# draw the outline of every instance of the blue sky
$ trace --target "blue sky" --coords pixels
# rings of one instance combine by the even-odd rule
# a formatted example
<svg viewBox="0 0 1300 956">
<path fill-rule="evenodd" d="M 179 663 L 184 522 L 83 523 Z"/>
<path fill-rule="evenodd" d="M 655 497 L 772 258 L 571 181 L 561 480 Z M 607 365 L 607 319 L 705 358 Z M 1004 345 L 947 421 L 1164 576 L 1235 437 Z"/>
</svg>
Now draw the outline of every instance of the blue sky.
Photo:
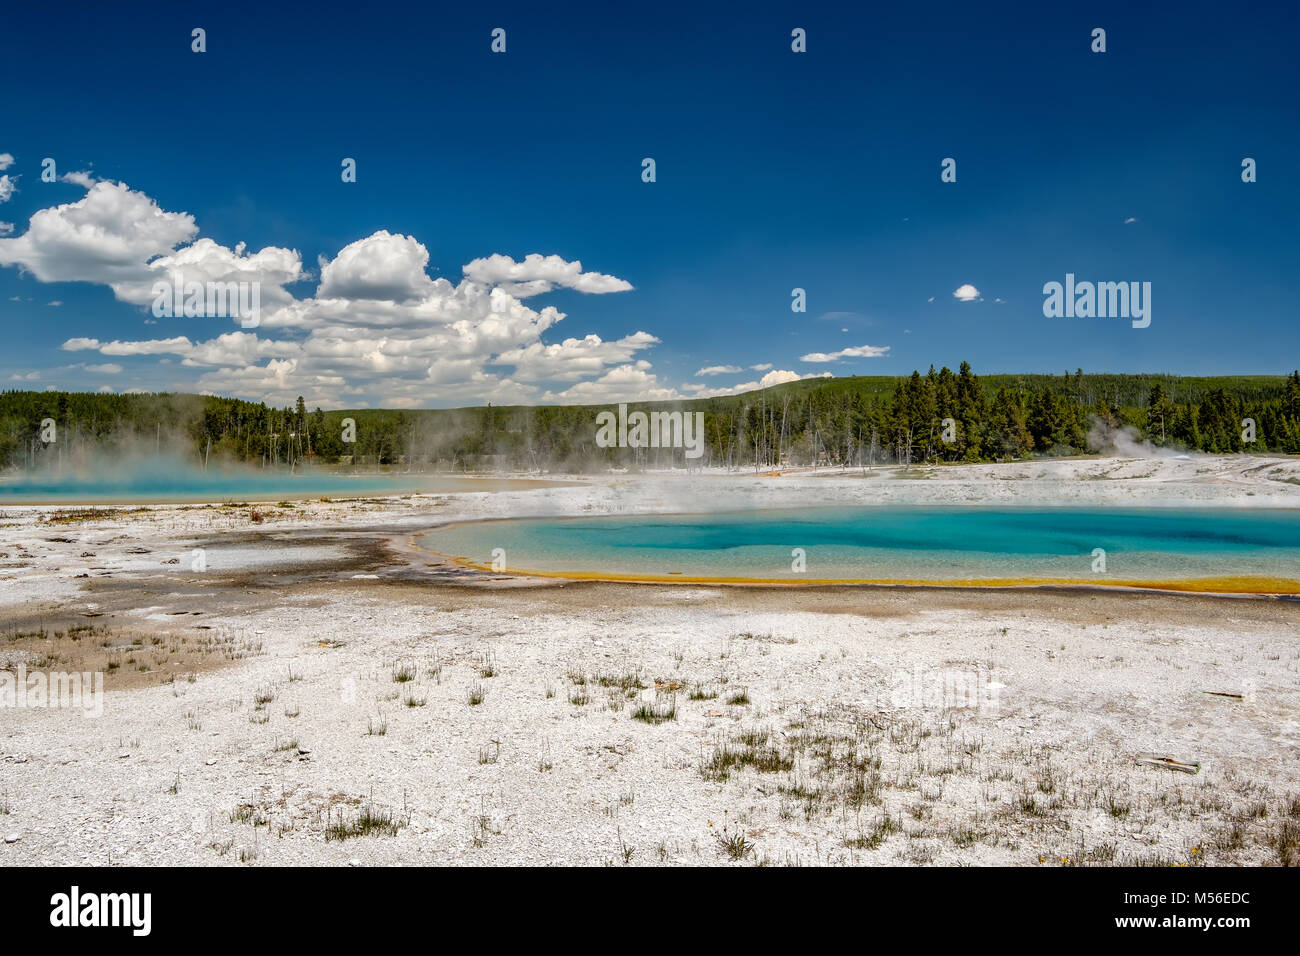
<svg viewBox="0 0 1300 956">
<path fill-rule="evenodd" d="M 203 390 L 281 402 L 298 394 L 327 407 L 669 398 L 812 374 L 898 374 L 969 359 L 978 372 L 1151 371 L 1188 374 L 1285 373 L 1300 363 L 1295 287 L 1300 209 L 1297 14 L 1275 5 L 1142 4 L 904 5 L 908 10 L 825 4 L 655 5 L 504 5 L 462 10 L 378 4 L 303 12 L 218 4 L 87 10 L 12 8 L 0 38 L 0 155 L 11 155 L 0 237 L 0 387 Z M 216 245 L 195 268 L 210 279 L 223 261 L 250 277 L 265 267 L 240 260 L 267 249 L 296 253 L 301 269 L 270 253 L 261 328 L 218 317 L 155 318 L 141 289 L 160 262 L 204 239 Z M 1042 286 L 1069 273 L 1082 280 L 1151 282 L 1151 321 L 1044 318 Z M 43 157 L 65 174 L 78 181 L 41 182 Z M 207 53 L 191 53 L 191 28 L 207 30 Z M 340 181 L 341 158 L 357 159 L 357 182 Z M 1242 158 L 1258 161 L 1258 182 L 1241 182 Z M 790 311 L 792 288 L 807 290 L 807 313 Z M 943 158 L 957 160 L 957 183 L 940 182 Z M 791 52 L 792 28 L 807 30 L 807 53 Z M 1106 29 L 1107 52 L 1090 52 L 1092 28 Z M 492 28 L 506 29 L 506 53 L 490 52 Z M 657 182 L 641 182 L 642 158 L 655 158 Z M 549 290 L 525 296 L 514 282 L 541 282 Z M 812 362 L 851 348 L 873 355 Z M 979 290 L 972 302 L 953 296 L 965 284 Z"/>
</svg>

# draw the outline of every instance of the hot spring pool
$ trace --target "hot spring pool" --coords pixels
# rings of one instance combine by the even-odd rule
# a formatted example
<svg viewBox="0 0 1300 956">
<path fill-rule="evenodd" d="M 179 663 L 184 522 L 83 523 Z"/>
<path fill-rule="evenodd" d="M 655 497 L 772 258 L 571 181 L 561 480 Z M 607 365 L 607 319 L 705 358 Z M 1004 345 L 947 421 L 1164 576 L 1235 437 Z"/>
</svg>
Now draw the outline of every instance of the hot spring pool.
<svg viewBox="0 0 1300 956">
<path fill-rule="evenodd" d="M 352 475 L 321 473 L 294 476 L 283 472 L 206 472 L 173 468 L 164 463 L 154 469 L 118 474 L 110 470 L 100 476 L 26 476 L 13 480 L 0 480 L 0 504 L 88 504 L 205 502 L 294 499 L 323 496 L 346 497 L 416 493 L 485 492 L 531 488 L 561 483 L 530 479 L 488 478 L 435 475 Z"/>
<path fill-rule="evenodd" d="M 488 570 L 495 558 L 510 572 L 572 577 L 678 581 L 724 581 L 999 584 L 1055 583 L 1181 587 L 1197 590 L 1300 594 L 1300 510 L 1007 508 L 863 507 L 766 511 L 705 515 L 522 519 L 462 523 L 437 529 L 419 538 L 420 546 Z M 801 554 L 805 570 L 796 570 Z"/>
</svg>

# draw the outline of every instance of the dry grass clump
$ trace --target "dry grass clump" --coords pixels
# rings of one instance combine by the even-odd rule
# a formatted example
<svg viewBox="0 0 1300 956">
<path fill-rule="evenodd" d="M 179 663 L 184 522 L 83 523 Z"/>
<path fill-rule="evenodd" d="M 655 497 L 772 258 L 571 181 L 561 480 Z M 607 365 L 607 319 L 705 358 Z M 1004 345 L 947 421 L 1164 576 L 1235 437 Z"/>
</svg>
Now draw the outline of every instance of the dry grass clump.
<svg viewBox="0 0 1300 956">
<path fill-rule="evenodd" d="M 134 508 L 104 507 L 79 507 L 75 508 L 60 509 L 50 512 L 42 518 L 43 523 L 53 525 L 67 525 L 99 520 L 106 520 L 118 518 L 124 515 L 135 514 L 149 510 L 142 507 Z"/>
<path fill-rule="evenodd" d="M 1067 744 L 1019 743 L 998 749 L 987 746 L 986 725 L 976 710 L 937 710 L 882 714 L 839 705 L 801 713 L 776 727 L 750 727 L 710 744 L 698 764 L 699 775 L 736 793 L 764 795 L 785 824 L 822 828 L 848 850 L 886 853 L 901 863 L 959 862 L 979 852 L 981 859 L 1074 866 L 1137 865 L 1300 865 L 1300 798 L 1279 796 L 1268 785 L 1236 774 L 1186 776 L 1139 765 L 1128 753 L 1084 763 Z"/>
<path fill-rule="evenodd" d="M 137 627 L 115 628 L 84 623 L 73 623 L 65 625 L 42 625 L 32 628 L 16 628 L 0 637 L 0 648 L 19 652 L 18 658 L 25 658 L 28 670 L 87 673 L 104 673 L 104 690 L 133 688 L 194 679 L 194 675 L 263 653 L 261 641 L 222 631 L 177 632 L 143 630 Z"/>
</svg>

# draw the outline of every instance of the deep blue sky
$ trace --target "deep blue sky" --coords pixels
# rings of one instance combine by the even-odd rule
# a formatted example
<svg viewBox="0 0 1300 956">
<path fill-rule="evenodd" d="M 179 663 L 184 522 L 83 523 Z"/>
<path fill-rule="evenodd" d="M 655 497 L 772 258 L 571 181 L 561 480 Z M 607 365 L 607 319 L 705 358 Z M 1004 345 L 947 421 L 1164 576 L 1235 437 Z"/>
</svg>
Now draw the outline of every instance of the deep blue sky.
<svg viewBox="0 0 1300 956">
<path fill-rule="evenodd" d="M 6 10 L 0 40 L 0 151 L 14 154 L 18 191 L 0 212 L 20 236 L 36 209 L 80 199 L 82 187 L 39 182 L 41 157 L 143 190 L 164 209 L 189 212 L 217 243 L 297 248 L 307 268 L 379 229 L 413 235 L 430 249 L 430 272 L 458 282 L 462 265 L 481 255 L 555 254 L 631 282 L 635 291 L 594 297 L 560 290 L 529 305 L 555 304 L 569 316 L 543 339 L 650 332 L 663 341 L 643 354 L 664 386 L 736 384 L 760 373 L 696 378 L 700 366 L 769 364 L 801 373 L 898 374 L 968 359 L 979 372 L 1162 371 L 1188 374 L 1283 373 L 1300 364 L 1296 295 L 1300 210 L 1300 15 L 1291 4 L 681 4 L 653 4 L 327 5 L 162 4 L 90 9 L 16 3 Z M 97 284 L 42 282 L 0 267 L 0 387 L 97 387 L 101 380 L 62 367 L 103 357 L 57 349 L 69 337 L 140 339 L 166 335 L 212 336 L 211 328 L 143 326 L 144 313 Z M 1083 279 L 1152 282 L 1153 324 L 1139 331 L 1120 319 L 1044 319 L 1042 286 L 1069 271 Z M 125 359 L 112 388 L 185 384 L 181 370 L 150 357 Z M 817 366 L 798 356 L 867 344 L 891 348 L 885 356 Z M 359 160 L 358 183 L 339 182 L 342 156 Z M 491 55 L 489 31 L 508 29 L 508 54 Z M 190 53 L 191 27 L 207 29 L 208 53 Z M 808 290 L 808 314 L 790 312 L 790 289 Z M 790 29 L 807 29 L 809 53 L 790 52 Z M 940 160 L 957 158 L 958 183 L 940 183 Z M 658 183 L 640 182 L 642 157 L 657 159 Z M 1108 52 L 1090 53 L 1090 30 L 1106 28 Z M 1259 182 L 1241 183 L 1240 161 L 1258 160 Z M 984 299 L 960 303 L 951 293 L 968 282 Z M 37 370 L 39 383 L 16 386 L 10 376 Z M 458 404 L 455 394 L 429 394 L 429 404 Z"/>
</svg>

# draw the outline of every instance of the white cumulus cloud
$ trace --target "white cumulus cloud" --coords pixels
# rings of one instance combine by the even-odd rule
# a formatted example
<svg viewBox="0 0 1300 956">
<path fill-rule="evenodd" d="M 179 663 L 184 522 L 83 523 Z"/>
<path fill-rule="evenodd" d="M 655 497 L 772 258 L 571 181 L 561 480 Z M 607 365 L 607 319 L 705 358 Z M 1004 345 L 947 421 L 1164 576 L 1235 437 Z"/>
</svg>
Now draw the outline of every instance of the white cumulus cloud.
<svg viewBox="0 0 1300 956">
<path fill-rule="evenodd" d="M 365 238 L 345 246 L 333 260 L 322 265 L 320 285 L 317 294 L 319 298 L 366 299 L 406 302 L 426 297 L 434 284 L 427 274 L 429 255 L 426 247 L 410 236 L 391 234 L 384 229 Z"/>
<path fill-rule="evenodd" d="M 890 350 L 890 346 L 880 346 L 865 345 L 857 347 L 850 347 L 830 353 L 816 352 L 806 354 L 800 357 L 800 361 L 811 363 L 824 363 L 836 361 L 848 358 L 873 358 L 883 356 Z"/>
<path fill-rule="evenodd" d="M 89 336 L 68 338 L 62 349 L 145 359 L 198 371 L 188 388 L 285 404 L 302 395 L 309 404 L 331 407 L 391 404 L 398 407 L 483 401 L 532 402 L 547 394 L 562 402 L 607 395 L 633 400 L 669 395 L 640 355 L 660 341 L 644 330 L 609 340 L 590 334 L 547 344 L 542 337 L 566 317 L 553 306 L 531 307 L 524 300 L 559 288 L 597 295 L 629 290 L 631 283 L 554 255 L 529 254 L 522 261 L 496 254 L 470 261 L 459 281 L 431 277 L 429 249 L 414 237 L 381 230 L 345 245 L 334 257 L 320 257 L 320 278 L 314 293 L 294 293 L 287 288 L 309 279 L 297 250 L 268 247 L 252 253 L 241 243 L 231 248 L 201 235 L 193 215 L 165 210 L 144 193 L 119 183 L 78 178 L 88 189 L 82 199 L 36 211 L 22 235 L 0 239 L 0 266 L 12 266 L 41 282 L 86 282 L 108 286 L 120 301 L 144 308 L 154 304 L 156 282 L 248 282 L 259 286 L 261 306 L 258 328 L 194 333 L 198 322 L 239 323 L 238 317 L 145 319 L 146 323 L 176 323 L 177 334 L 133 341 Z"/>
<path fill-rule="evenodd" d="M 475 259 L 465 266 L 463 272 L 467 278 L 487 285 L 498 286 L 511 295 L 522 298 L 550 291 L 556 286 L 593 294 L 601 294 L 632 290 L 632 284 L 613 276 L 583 271 L 581 261 L 567 262 L 557 255 L 543 256 L 539 254 L 528 254 L 522 263 L 504 255 L 495 254 L 484 258 Z"/>
<path fill-rule="evenodd" d="M 789 370 L 772 370 L 756 381 L 752 381 L 725 388 L 709 388 L 701 384 L 692 384 L 682 387 L 694 398 L 704 398 L 730 396 L 800 380 L 832 378 L 833 374 L 829 372 L 802 374 Z"/>
<path fill-rule="evenodd" d="M 578 383 L 560 392 L 546 392 L 543 396 L 544 401 L 566 404 L 596 404 L 626 401 L 666 401 L 684 397 L 675 389 L 661 384 L 655 374 L 651 372 L 649 362 L 641 361 L 636 363 L 623 365 L 610 370 L 596 379 Z"/>
</svg>

